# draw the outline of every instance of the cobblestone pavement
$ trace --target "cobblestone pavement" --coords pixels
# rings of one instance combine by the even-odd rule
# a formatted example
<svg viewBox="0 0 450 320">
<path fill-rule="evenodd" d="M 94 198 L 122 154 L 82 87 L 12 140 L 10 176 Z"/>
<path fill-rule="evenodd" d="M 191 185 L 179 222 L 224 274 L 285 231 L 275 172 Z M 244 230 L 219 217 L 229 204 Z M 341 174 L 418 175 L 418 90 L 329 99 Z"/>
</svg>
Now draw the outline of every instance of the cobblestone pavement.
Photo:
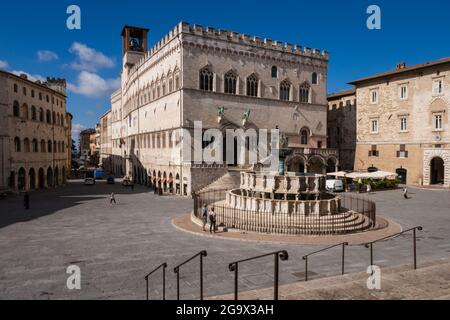
<svg viewBox="0 0 450 320">
<path fill-rule="evenodd" d="M 89 187 L 73 181 L 69 186 L 56 190 L 31 193 L 31 211 L 23 210 L 21 197 L 11 197 L 0 200 L 0 299 L 145 299 L 145 274 L 163 262 L 167 262 L 169 266 L 167 274 L 167 298 L 174 299 L 176 285 L 172 267 L 203 249 L 209 251 L 205 261 L 205 296 L 221 295 L 233 292 L 233 275 L 228 269 L 228 262 L 281 249 L 289 250 L 290 260 L 280 263 L 280 283 L 285 284 L 301 281 L 304 274 L 303 255 L 320 247 L 310 245 L 278 244 L 247 242 L 201 237 L 178 230 L 171 223 L 172 219 L 191 210 L 193 200 L 176 197 L 158 197 L 143 187 L 135 187 L 134 192 L 119 185 L 107 185 L 102 183 Z M 402 199 L 401 190 L 381 192 L 368 195 L 378 203 L 378 212 L 406 227 L 423 225 L 424 231 L 419 233 L 418 244 L 419 262 L 450 256 L 450 192 L 410 189 L 411 200 Z M 410 234 L 375 245 L 375 263 L 382 267 L 411 263 L 412 244 Z M 268 287 L 273 283 L 273 258 L 241 264 L 239 286 L 242 291 Z M 336 250 L 322 253 L 310 259 L 310 279 L 340 274 L 340 252 Z M 199 285 L 198 262 L 192 262 L 181 269 L 181 299 L 197 299 L 199 295 Z M 352 246 L 346 249 L 346 272 L 364 272 L 369 264 L 369 251 L 362 246 Z M 67 277 L 66 268 L 74 264 L 81 268 L 81 290 L 69 291 L 66 286 Z M 150 281 L 150 298 L 159 300 L 161 292 L 161 280 L 158 274 Z M 114 190 L 118 205 L 109 205 L 109 195 Z"/>
</svg>

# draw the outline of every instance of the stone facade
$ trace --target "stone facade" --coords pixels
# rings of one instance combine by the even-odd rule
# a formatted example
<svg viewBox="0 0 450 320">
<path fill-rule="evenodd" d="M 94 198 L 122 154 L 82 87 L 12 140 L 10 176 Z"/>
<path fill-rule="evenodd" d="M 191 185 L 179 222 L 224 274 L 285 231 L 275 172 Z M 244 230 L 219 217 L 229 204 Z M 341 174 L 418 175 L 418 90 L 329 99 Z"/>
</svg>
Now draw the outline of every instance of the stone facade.
<svg viewBox="0 0 450 320">
<path fill-rule="evenodd" d="M 80 149 L 81 159 L 88 162 L 90 165 L 94 165 L 98 164 L 98 156 L 96 139 L 96 129 L 87 129 L 80 132 Z"/>
<path fill-rule="evenodd" d="M 356 86 L 357 98 L 357 143 L 355 165 L 355 170 L 372 170 L 376 169 L 399 173 L 401 181 L 408 184 L 429 185 L 435 184 L 450 187 L 450 128 L 449 124 L 450 80 L 450 58 L 409 67 L 401 63 L 395 71 L 351 82 Z"/>
<path fill-rule="evenodd" d="M 339 150 L 339 162 L 341 170 L 353 171 L 355 161 L 356 139 L 356 116 L 357 112 L 356 97 L 356 89 L 351 89 L 328 95 L 328 115 L 327 119 L 328 123 L 328 147 Z"/>
<path fill-rule="evenodd" d="M 14 191 L 47 188 L 65 184 L 71 168 L 71 114 L 66 111 L 66 80 L 49 78 L 45 83 L 30 81 L 26 75 L 17 76 L 0 70 L 0 148 L 1 152 L 0 163 L 0 189 L 10 189 Z"/>
<path fill-rule="evenodd" d="M 147 184 L 156 184 L 166 190 L 186 195 L 207 185 L 227 171 L 221 167 L 213 174 L 207 164 L 193 163 L 187 156 L 191 149 L 183 145 L 186 132 L 192 132 L 195 121 L 201 121 L 203 129 L 217 128 L 223 132 L 227 129 L 273 129 L 277 127 L 288 136 L 290 148 L 326 148 L 326 118 L 327 106 L 326 93 L 328 53 L 315 49 L 311 49 L 229 31 L 180 23 L 147 52 L 147 29 L 125 26 L 123 33 L 123 64 L 121 89 L 111 96 L 111 163 L 114 173 L 132 176 L 135 181 Z M 300 136 L 302 129 L 306 132 L 307 139 L 302 143 Z"/>
</svg>

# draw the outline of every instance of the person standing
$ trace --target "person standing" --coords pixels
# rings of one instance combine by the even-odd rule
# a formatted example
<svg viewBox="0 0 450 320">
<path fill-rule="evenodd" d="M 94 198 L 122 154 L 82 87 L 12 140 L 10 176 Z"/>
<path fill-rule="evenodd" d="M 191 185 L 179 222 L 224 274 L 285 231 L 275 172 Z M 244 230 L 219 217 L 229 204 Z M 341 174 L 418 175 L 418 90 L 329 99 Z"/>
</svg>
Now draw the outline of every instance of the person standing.
<svg viewBox="0 0 450 320">
<path fill-rule="evenodd" d="M 367 193 L 370 194 L 371 192 L 371 185 L 369 182 L 367 185 Z"/>
<path fill-rule="evenodd" d="M 403 190 L 403 195 L 405 199 L 408 199 L 408 191 L 406 187 L 404 187 Z"/>
<path fill-rule="evenodd" d="M 110 204 L 112 204 L 112 203 L 116 204 L 115 194 L 113 193 L 111 193 L 110 198 Z"/>
<path fill-rule="evenodd" d="M 24 195 L 24 206 L 26 210 L 29 210 L 30 208 L 29 201 L 30 203 L 30 197 L 28 192 L 25 192 Z"/>
<path fill-rule="evenodd" d="M 202 218 L 203 226 L 202 228 L 203 232 L 206 232 L 206 226 L 208 218 L 208 209 L 206 204 L 205 203 L 202 209 Z"/>
<path fill-rule="evenodd" d="M 214 208 L 213 206 L 209 214 L 210 226 L 210 233 L 214 232 L 215 234 L 216 232 L 216 214 Z"/>
</svg>

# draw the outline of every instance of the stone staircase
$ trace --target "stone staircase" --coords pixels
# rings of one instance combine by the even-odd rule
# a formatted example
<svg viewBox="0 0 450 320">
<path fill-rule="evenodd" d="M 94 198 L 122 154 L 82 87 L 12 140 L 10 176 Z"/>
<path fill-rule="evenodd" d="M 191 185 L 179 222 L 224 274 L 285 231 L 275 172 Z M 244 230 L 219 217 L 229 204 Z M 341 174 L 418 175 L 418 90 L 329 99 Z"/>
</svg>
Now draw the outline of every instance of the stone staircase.
<svg viewBox="0 0 450 320">
<path fill-rule="evenodd" d="M 364 272 L 324 278 L 313 280 L 307 282 L 303 281 L 280 286 L 279 291 L 279 299 L 284 300 L 390 300 L 413 299 L 450 300 L 450 258 L 419 263 L 419 268 L 415 271 L 411 265 L 407 265 L 392 267 L 381 267 L 381 288 L 372 290 L 367 289 L 367 280 L 370 275 Z M 273 300 L 273 287 L 238 293 L 240 300 Z M 233 294 L 208 298 L 208 300 L 233 300 Z"/>
<path fill-rule="evenodd" d="M 240 173 L 244 170 L 234 169 L 229 169 L 227 173 L 219 179 L 208 185 L 199 191 L 200 193 L 203 192 L 214 190 L 229 190 L 239 188 L 240 184 Z"/>
</svg>

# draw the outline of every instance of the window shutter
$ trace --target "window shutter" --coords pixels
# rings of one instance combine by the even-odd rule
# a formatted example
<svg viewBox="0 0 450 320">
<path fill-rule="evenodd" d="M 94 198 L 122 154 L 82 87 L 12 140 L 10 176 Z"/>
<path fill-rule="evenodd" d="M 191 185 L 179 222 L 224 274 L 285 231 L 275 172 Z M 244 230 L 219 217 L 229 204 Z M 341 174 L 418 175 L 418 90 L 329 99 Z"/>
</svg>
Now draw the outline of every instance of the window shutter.
<svg viewBox="0 0 450 320">
<path fill-rule="evenodd" d="M 372 151 L 368 151 L 368 157 L 371 157 L 372 155 Z"/>
<path fill-rule="evenodd" d="M 400 156 L 400 151 L 397 151 L 397 158 L 401 157 Z"/>
<path fill-rule="evenodd" d="M 408 151 L 405 151 L 405 158 L 408 158 Z"/>
</svg>

